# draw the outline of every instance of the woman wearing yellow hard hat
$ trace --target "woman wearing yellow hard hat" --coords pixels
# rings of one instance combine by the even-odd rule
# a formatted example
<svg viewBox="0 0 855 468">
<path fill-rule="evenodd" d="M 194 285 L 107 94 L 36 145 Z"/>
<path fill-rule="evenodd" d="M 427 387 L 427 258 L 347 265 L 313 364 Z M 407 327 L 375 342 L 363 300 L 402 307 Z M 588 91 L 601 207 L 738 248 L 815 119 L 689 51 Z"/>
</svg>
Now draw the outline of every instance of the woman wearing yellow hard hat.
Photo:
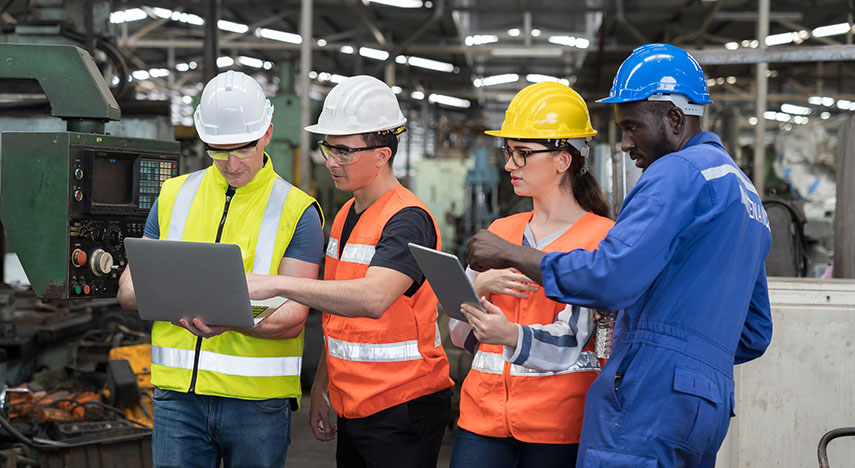
<svg viewBox="0 0 855 468">
<path fill-rule="evenodd" d="M 474 283 L 485 311 L 464 304 L 462 310 L 470 323 L 452 320 L 450 324 L 453 342 L 475 353 L 471 369 L 462 386 L 458 429 L 452 454 L 451 467 L 575 467 L 586 391 L 601 369 L 590 339 L 595 330 L 591 310 L 547 300 L 542 288 L 516 270 L 488 270 L 477 275 Z M 594 176 L 587 171 L 588 142 L 595 134 L 585 102 L 575 91 L 561 83 L 545 82 L 527 86 L 516 95 L 508 107 L 501 130 L 485 133 L 504 138 L 505 166 L 517 195 L 532 197 L 534 210 L 495 220 L 488 230 L 507 240 L 546 251 L 594 250 L 613 224 L 606 201 Z"/>
</svg>

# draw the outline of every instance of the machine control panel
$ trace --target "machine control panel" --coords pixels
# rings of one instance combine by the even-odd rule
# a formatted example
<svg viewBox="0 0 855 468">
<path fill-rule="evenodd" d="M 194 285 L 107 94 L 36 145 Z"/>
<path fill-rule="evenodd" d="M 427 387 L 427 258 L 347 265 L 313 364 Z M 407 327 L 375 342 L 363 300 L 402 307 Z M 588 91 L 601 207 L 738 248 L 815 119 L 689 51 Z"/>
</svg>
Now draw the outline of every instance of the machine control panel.
<svg viewBox="0 0 855 468">
<path fill-rule="evenodd" d="M 142 237 L 145 223 L 144 216 L 124 219 L 104 219 L 86 218 L 72 220 L 69 230 L 69 246 L 70 254 L 68 263 L 69 273 L 68 292 L 70 297 L 106 297 L 115 296 L 118 291 L 118 279 L 127 263 L 124 247 L 124 238 L 129 237 Z"/>
</svg>

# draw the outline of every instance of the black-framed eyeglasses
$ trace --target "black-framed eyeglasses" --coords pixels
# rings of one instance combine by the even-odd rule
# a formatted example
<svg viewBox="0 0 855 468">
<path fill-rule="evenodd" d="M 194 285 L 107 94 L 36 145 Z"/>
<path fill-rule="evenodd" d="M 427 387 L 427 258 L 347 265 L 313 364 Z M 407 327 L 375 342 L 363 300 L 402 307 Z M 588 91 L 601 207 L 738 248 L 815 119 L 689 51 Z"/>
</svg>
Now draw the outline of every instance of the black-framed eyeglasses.
<svg viewBox="0 0 855 468">
<path fill-rule="evenodd" d="M 239 147 L 228 149 L 215 148 L 205 143 L 204 146 L 206 153 L 213 159 L 223 161 L 227 161 L 230 155 L 234 155 L 240 159 L 246 159 L 256 154 L 256 150 L 260 139 L 248 143 Z"/>
<path fill-rule="evenodd" d="M 354 148 L 343 146 L 332 145 L 325 141 L 322 140 L 317 143 L 325 159 L 329 159 L 331 157 L 340 165 L 347 165 L 352 164 L 358 161 L 358 157 L 357 153 L 385 147 L 389 145 L 379 145 Z"/>
<path fill-rule="evenodd" d="M 560 150 L 555 148 L 549 149 L 539 149 L 535 150 L 523 149 L 515 149 L 508 146 L 503 146 L 502 151 L 505 157 L 506 162 L 513 158 L 514 164 L 518 167 L 525 167 L 527 158 L 532 154 L 538 153 L 555 152 Z"/>
</svg>

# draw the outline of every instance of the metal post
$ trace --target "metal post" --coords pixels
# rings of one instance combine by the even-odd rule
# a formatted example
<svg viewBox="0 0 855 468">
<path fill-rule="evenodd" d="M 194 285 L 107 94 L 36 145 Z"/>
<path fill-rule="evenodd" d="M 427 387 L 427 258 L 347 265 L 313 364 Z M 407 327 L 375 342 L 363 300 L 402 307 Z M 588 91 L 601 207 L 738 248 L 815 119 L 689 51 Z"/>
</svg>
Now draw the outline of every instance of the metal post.
<svg viewBox="0 0 855 468">
<path fill-rule="evenodd" d="M 836 160 L 836 203 L 834 221 L 833 260 L 833 278 L 855 278 L 855 234 L 851 228 L 855 221 L 855 145 L 855 117 L 850 117 L 841 127 L 838 132 L 838 152 Z"/>
<path fill-rule="evenodd" d="M 221 10 L 221 0 L 208 0 L 207 16 L 205 27 L 204 58 L 205 63 L 203 69 L 205 74 L 204 79 L 206 83 L 217 75 L 217 58 L 219 54 L 219 46 L 218 42 L 219 36 L 219 32 L 217 24 L 220 18 Z"/>
<path fill-rule="evenodd" d="M 765 143 L 766 123 L 763 115 L 767 106 L 768 81 L 767 77 L 768 63 L 764 62 L 756 64 L 756 112 L 757 124 L 755 128 L 755 139 L 753 181 L 761 200 L 765 192 Z M 765 39 L 768 35 L 769 27 L 769 20 L 770 0 L 759 0 L 758 9 L 757 38 L 760 48 L 766 49 Z"/>
<path fill-rule="evenodd" d="M 313 0 L 301 0 L 301 13 L 300 34 L 302 38 L 300 58 L 300 74 L 299 81 L 301 92 L 300 98 L 301 112 L 301 129 L 310 125 L 310 82 L 309 73 L 312 67 L 313 26 L 312 21 Z M 310 185 L 311 162 L 309 156 L 309 133 L 305 131 L 300 131 L 299 166 L 300 170 L 298 184 L 301 189 L 308 192 Z"/>
</svg>

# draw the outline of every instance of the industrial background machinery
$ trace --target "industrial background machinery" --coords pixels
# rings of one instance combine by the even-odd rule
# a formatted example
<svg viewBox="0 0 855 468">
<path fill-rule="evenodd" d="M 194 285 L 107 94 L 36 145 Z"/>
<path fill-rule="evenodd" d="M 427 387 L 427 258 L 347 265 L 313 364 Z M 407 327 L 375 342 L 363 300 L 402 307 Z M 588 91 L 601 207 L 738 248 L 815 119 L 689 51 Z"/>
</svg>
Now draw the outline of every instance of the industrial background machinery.
<svg viewBox="0 0 855 468">
<path fill-rule="evenodd" d="M 0 44 L 0 84 L 5 92 L 43 92 L 51 106 L 51 114 L 66 121 L 66 131 L 34 132 L 3 132 L 0 156 L 0 213 L 6 233 L 26 273 L 33 292 L 3 289 L 0 300 L 4 307 L 0 323 L 0 344 L 3 352 L 2 381 L 12 384 L 2 392 L 0 465 L 14 466 L 21 461 L 50 466 L 106 466 L 123 457 L 140 466 L 150 466 L 150 379 L 146 380 L 151 355 L 144 325 L 121 313 L 115 303 L 119 276 L 127 264 L 123 244 L 124 238 L 142 236 L 146 218 L 164 180 L 179 174 L 179 142 L 106 135 L 105 122 L 120 119 L 120 108 L 87 51 L 68 45 Z M 129 342 L 140 342 L 136 347 L 126 348 L 119 345 Z"/>
</svg>

